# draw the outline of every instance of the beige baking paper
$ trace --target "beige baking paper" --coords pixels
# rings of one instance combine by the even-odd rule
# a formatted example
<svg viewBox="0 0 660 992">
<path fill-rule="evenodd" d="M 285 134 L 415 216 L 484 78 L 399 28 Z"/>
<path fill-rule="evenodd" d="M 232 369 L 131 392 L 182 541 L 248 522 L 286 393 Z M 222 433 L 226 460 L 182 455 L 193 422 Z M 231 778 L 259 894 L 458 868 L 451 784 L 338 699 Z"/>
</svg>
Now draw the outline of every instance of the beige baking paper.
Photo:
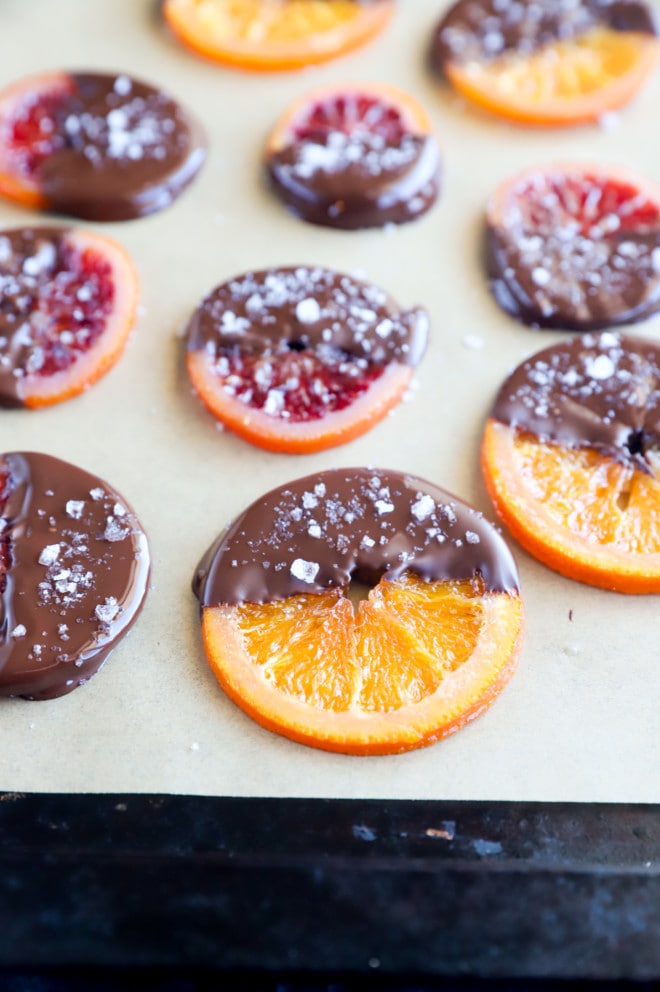
<svg viewBox="0 0 660 992">
<path fill-rule="evenodd" d="M 623 163 L 660 180 L 659 74 L 631 107 L 593 127 L 547 132 L 516 128 L 468 108 L 426 71 L 426 55 L 432 28 L 447 4 L 438 0 L 403 0 L 385 35 L 348 57 L 308 71 L 272 76 L 235 72 L 198 59 L 178 46 L 158 22 L 153 0 L 0 0 L 0 86 L 29 73 L 54 68 L 123 71 L 167 88 L 201 118 L 208 132 L 211 155 L 199 179 L 174 206 L 155 217 L 103 227 L 130 250 L 142 279 L 142 309 L 129 346 L 114 371 L 82 397 L 46 411 L 0 411 L 0 450 L 41 450 L 77 463 L 109 480 L 134 505 L 151 538 L 154 587 L 136 625 L 91 683 L 54 702 L 0 701 L 0 788 L 5 790 L 162 792 L 219 795 L 616 801 L 660 802 L 658 711 L 660 691 L 660 601 L 657 596 L 627 597 L 583 587 L 548 571 L 516 547 L 527 611 L 527 640 L 518 673 L 488 713 L 444 743 L 402 756 L 358 759 L 308 749 L 262 730 L 225 698 L 205 663 L 190 580 L 198 558 L 223 526 L 248 503 L 276 484 L 329 467 L 370 464 L 405 470 L 435 481 L 491 514 L 478 469 L 479 436 L 495 391 L 512 364 L 563 335 L 526 330 L 501 314 L 489 295 L 478 260 L 484 203 L 493 186 L 516 169 L 545 160 L 578 158 Z M 363 439 L 319 455 L 292 457 L 265 453 L 220 430 L 193 395 L 181 365 L 181 331 L 197 302 L 212 286 L 248 268 L 311 262 L 364 273 L 407 305 L 423 303 L 432 315 L 432 339 L 409 400 Z M 443 198 L 425 218 L 394 230 L 346 233 L 308 226 L 288 215 L 265 187 L 260 174 L 261 151 L 271 125 L 289 101 L 311 87 L 344 80 L 387 80 L 413 92 L 429 109 L 445 157 Z M 34 223 L 36 215 L 1 202 L 0 226 Z M 659 334 L 660 317 L 640 327 L 643 334 Z"/>
</svg>

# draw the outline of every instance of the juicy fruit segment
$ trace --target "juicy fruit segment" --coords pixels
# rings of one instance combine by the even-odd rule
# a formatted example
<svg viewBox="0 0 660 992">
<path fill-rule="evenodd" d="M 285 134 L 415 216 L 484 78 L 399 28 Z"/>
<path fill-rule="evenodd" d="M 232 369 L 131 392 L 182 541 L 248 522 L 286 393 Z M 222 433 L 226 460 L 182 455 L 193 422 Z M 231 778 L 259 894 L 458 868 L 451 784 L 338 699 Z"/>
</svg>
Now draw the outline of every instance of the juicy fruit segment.
<svg viewBox="0 0 660 992">
<path fill-rule="evenodd" d="M 508 212 L 515 214 L 515 220 L 531 232 L 538 228 L 545 234 L 568 223 L 578 226 L 573 233 L 588 237 L 601 236 L 615 232 L 638 232 L 660 225 L 660 201 L 648 193 L 632 180 L 604 170 L 559 166 L 546 171 L 536 170 L 517 181 L 504 183 L 493 199 L 491 213 L 495 222 L 509 222 Z"/>
<path fill-rule="evenodd" d="M 352 0 L 164 0 L 163 16 L 176 35 L 187 45 L 199 53 L 216 61 L 248 69 L 269 70 L 287 70 L 325 61 L 364 43 L 385 27 L 394 8 L 391 0 L 366 5 Z"/>
<path fill-rule="evenodd" d="M 13 348 L 14 364 L 11 373 L 14 380 L 15 398 L 28 408 L 48 405 L 77 395 L 107 372 L 120 355 L 134 322 L 138 293 L 137 274 L 124 249 L 111 239 L 86 231 L 57 229 L 54 237 L 37 238 L 37 253 L 24 260 L 22 277 L 24 296 L 21 301 L 19 282 L 16 296 L 8 301 L 4 319 L 0 318 L 0 327 L 21 333 L 21 345 Z M 0 246 L 5 243 L 0 234 Z"/>
<path fill-rule="evenodd" d="M 0 194 L 33 208 L 44 208 L 46 203 L 37 179 L 38 169 L 53 152 L 64 145 L 64 137 L 60 125 L 65 112 L 65 107 L 72 90 L 72 82 L 65 74 L 51 72 L 40 77 L 38 86 L 26 92 L 24 84 L 20 83 L 4 91 L 3 98 L 0 104 Z"/>
<path fill-rule="evenodd" d="M 540 442 L 537 438 L 491 419 L 487 424 L 482 447 L 482 466 L 487 487 L 496 511 L 516 539 L 533 555 L 551 568 L 571 578 L 599 587 L 627 593 L 660 592 L 660 522 L 657 509 L 660 504 L 660 465 L 656 459 L 647 459 L 648 472 L 605 456 L 592 448 L 572 448 Z"/>
<path fill-rule="evenodd" d="M 312 453 L 345 443 L 365 433 L 397 405 L 411 381 L 414 369 L 399 364 L 362 368 L 355 378 L 340 370 L 341 361 L 327 364 L 308 354 L 297 362 L 295 374 L 287 379 L 278 371 L 275 378 L 285 385 L 282 403 L 274 406 L 260 386 L 246 403 L 249 388 L 244 379 L 235 384 L 228 376 L 218 374 L 217 367 L 203 351 L 189 351 L 186 357 L 188 373 L 196 391 L 209 411 L 236 434 L 253 444 L 268 450 L 291 453 Z M 243 397 L 235 391 L 242 382 L 245 389 Z M 292 367 L 288 358 L 283 367 Z M 258 375 L 258 364 L 253 371 Z"/>
<path fill-rule="evenodd" d="M 307 105 L 301 114 L 291 123 L 291 129 L 295 137 L 300 140 L 321 140 L 335 131 L 348 135 L 363 131 L 379 135 L 387 145 L 399 145 L 408 129 L 401 110 L 394 104 L 384 99 L 380 99 L 377 94 L 364 91 L 331 93 Z"/>
<path fill-rule="evenodd" d="M 286 350 L 275 358 L 229 351 L 216 363 L 215 370 L 222 387 L 231 396 L 235 396 L 253 409 L 280 418 L 289 424 L 316 420 L 352 405 L 384 372 L 383 366 L 370 366 L 362 361 L 332 350 L 325 352 L 301 347 L 301 350 Z"/>
<path fill-rule="evenodd" d="M 297 595 L 273 603 L 204 607 L 202 623 L 206 654 L 216 676 L 228 695 L 261 725 L 300 742 L 328 750 L 357 754 L 396 753 L 429 744 L 453 732 L 482 712 L 500 691 L 515 669 L 522 633 L 522 605 L 519 596 L 506 593 L 487 593 L 479 580 L 425 582 L 408 573 L 398 580 L 380 582 L 354 613 L 351 603 L 338 588 L 316 595 Z"/>
<path fill-rule="evenodd" d="M 647 35 L 598 27 L 568 40 L 554 42 L 529 55 L 512 54 L 484 63 L 449 62 L 444 69 L 452 85 L 465 96 L 486 109 L 522 123 L 555 125 L 574 124 L 590 121 L 629 102 L 657 64 L 660 47 L 656 38 Z"/>
</svg>

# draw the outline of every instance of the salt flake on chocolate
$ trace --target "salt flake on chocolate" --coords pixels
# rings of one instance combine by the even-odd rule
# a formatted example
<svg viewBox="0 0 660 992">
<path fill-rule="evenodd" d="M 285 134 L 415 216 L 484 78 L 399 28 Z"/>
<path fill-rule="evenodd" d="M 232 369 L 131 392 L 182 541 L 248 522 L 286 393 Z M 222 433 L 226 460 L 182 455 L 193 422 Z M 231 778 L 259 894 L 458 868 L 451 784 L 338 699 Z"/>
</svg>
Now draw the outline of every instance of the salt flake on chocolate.
<svg viewBox="0 0 660 992">
<path fill-rule="evenodd" d="M 290 571 L 294 578 L 309 584 L 313 583 L 320 569 L 320 565 L 315 562 L 311 562 L 301 558 L 297 558 L 292 563 Z"/>
</svg>

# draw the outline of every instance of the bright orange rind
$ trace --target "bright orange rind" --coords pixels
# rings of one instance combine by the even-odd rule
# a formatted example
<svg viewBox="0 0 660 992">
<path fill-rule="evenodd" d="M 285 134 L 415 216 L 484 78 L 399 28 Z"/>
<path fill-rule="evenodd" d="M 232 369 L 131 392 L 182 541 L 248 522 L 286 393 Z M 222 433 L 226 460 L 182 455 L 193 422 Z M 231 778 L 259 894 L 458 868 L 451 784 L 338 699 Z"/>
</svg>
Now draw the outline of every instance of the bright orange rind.
<svg viewBox="0 0 660 992">
<path fill-rule="evenodd" d="M 244 69 L 267 71 L 291 70 L 326 61 L 360 46 L 384 29 L 393 12 L 394 0 L 380 0 L 368 4 L 347 0 L 165 0 L 162 10 L 165 21 L 180 40 L 195 52 L 214 61 Z"/>
</svg>

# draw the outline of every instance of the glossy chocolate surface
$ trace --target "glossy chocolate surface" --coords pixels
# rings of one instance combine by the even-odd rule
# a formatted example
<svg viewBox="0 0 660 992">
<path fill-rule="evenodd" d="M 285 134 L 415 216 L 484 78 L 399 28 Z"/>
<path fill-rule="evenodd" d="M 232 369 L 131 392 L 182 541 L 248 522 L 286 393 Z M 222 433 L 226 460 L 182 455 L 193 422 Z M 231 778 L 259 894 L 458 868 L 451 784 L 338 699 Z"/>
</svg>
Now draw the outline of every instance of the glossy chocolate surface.
<svg viewBox="0 0 660 992">
<path fill-rule="evenodd" d="M 536 436 L 539 440 L 576 448 L 587 447 L 596 449 L 620 462 L 650 471 L 648 456 L 660 447 L 660 343 L 605 332 L 599 335 L 585 334 L 543 350 L 517 367 L 501 387 L 491 415 L 494 419 Z"/>
<path fill-rule="evenodd" d="M 365 468 L 332 469 L 279 487 L 255 502 L 223 532 L 198 565 L 192 586 L 202 607 L 228 603 L 277 601 L 297 593 L 319 593 L 331 587 L 345 588 L 352 578 L 373 585 L 381 578 L 394 579 L 409 571 L 427 580 L 469 579 L 480 575 L 488 591 L 518 591 L 516 566 L 503 540 L 482 515 L 432 483 L 394 471 Z"/>
<path fill-rule="evenodd" d="M 450 8 L 436 29 L 431 54 L 433 65 L 441 72 L 447 63 L 487 62 L 508 55 L 527 56 L 549 44 L 575 37 L 599 26 L 617 30 L 658 35 L 658 22 L 651 5 L 643 0 L 541 0 L 517 0 L 503 3 L 499 0 L 460 0 Z"/>
<path fill-rule="evenodd" d="M 511 315 L 531 326 L 580 330 L 597 330 L 641 320 L 660 309 L 660 202 L 648 201 L 645 220 L 632 225 L 626 205 L 615 213 L 603 209 L 601 204 L 617 198 L 604 179 L 575 169 L 579 189 L 558 194 L 551 170 L 523 178 L 501 216 L 489 211 L 486 235 L 486 263 L 492 291 L 499 305 Z M 633 210 L 637 189 L 631 189 L 624 198 Z M 575 210 L 566 209 L 572 202 Z"/>
<path fill-rule="evenodd" d="M 0 455 L 0 695 L 46 700 L 65 694 L 92 678 L 137 617 L 146 594 L 150 566 L 147 539 L 136 516 L 122 496 L 96 476 L 51 456 L 35 453 L 11 453 Z"/>
<path fill-rule="evenodd" d="M 323 268 L 299 266 L 245 273 L 219 286 L 209 294 L 194 314 L 188 329 L 187 350 L 204 350 L 219 358 L 224 352 L 238 347 L 242 352 L 274 357 L 289 350 L 318 349 L 335 350 L 380 365 L 396 362 L 413 366 L 419 362 L 426 348 L 429 320 L 424 309 L 402 310 L 389 295 L 369 282 Z"/>
<path fill-rule="evenodd" d="M 205 139 L 201 126 L 172 98 L 158 89 L 126 75 L 74 73 L 67 77 L 68 87 L 58 104 L 55 114 L 52 150 L 36 168 L 34 178 L 53 211 L 92 220 L 117 221 L 141 217 L 169 206 L 197 174 L 205 158 Z"/>
<path fill-rule="evenodd" d="M 310 223 L 348 230 L 379 227 L 389 223 L 400 224 L 411 221 L 425 213 L 437 199 L 440 186 L 440 154 L 435 139 L 427 135 L 404 134 L 398 144 L 388 144 L 378 135 L 365 130 L 348 135 L 338 130 L 313 138 L 299 138 L 268 156 L 266 167 L 273 188 L 293 214 Z"/>
</svg>

